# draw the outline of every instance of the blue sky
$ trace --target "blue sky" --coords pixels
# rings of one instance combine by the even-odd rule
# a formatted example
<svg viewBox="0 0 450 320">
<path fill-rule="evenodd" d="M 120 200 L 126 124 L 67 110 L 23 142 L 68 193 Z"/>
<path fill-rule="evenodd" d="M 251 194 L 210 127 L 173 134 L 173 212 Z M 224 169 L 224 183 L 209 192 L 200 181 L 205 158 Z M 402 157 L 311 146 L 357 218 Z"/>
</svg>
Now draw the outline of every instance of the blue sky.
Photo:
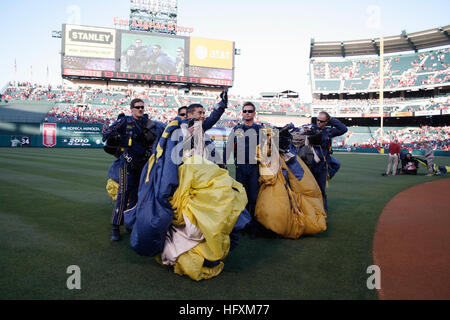
<svg viewBox="0 0 450 320">
<path fill-rule="evenodd" d="M 178 0 L 178 25 L 194 27 L 192 36 L 234 41 L 242 54 L 236 57 L 234 88 L 229 92 L 247 95 L 267 91 L 296 90 L 306 100 L 310 100 L 310 87 L 307 80 L 310 40 L 327 41 L 365 39 L 400 34 L 402 30 L 414 32 L 450 24 L 450 0 L 410 1 L 353 0 L 333 1 L 300 1 L 280 0 L 276 1 L 236 0 L 220 1 L 208 0 Z M 129 0 L 61 1 L 2 0 L 0 19 L 2 46 L 0 53 L 0 87 L 14 77 L 14 61 L 17 60 L 17 79 L 43 83 L 47 82 L 47 65 L 49 69 L 49 82 L 60 83 L 60 39 L 51 38 L 51 30 L 60 30 L 63 23 L 78 23 L 85 25 L 113 27 L 113 17 L 127 18 L 129 14 Z"/>
</svg>

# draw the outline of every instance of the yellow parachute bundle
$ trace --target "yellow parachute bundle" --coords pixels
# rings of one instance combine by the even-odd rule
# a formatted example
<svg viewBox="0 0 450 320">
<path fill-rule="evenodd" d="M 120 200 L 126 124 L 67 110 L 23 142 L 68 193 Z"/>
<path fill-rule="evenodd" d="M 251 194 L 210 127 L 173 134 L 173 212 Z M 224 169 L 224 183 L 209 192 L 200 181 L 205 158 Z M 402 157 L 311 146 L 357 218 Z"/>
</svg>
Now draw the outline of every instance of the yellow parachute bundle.
<svg viewBox="0 0 450 320">
<path fill-rule="evenodd" d="M 258 157 L 260 172 L 260 189 L 255 210 L 255 216 L 259 222 L 267 228 L 284 237 L 289 238 L 296 239 L 305 234 L 315 234 L 326 230 L 326 215 L 323 204 L 323 201 L 320 189 L 314 177 L 304 162 L 298 157 L 293 161 L 298 161 L 304 172 L 302 178 L 298 180 L 279 153 L 273 141 L 273 132 L 268 128 L 267 133 L 268 138 L 262 148 L 258 148 Z M 283 168 L 288 174 L 288 180 L 287 182 L 283 174 Z"/>
<path fill-rule="evenodd" d="M 176 226 L 182 226 L 186 224 L 185 217 L 193 225 L 201 231 L 203 238 L 196 246 L 178 256 L 174 265 L 174 272 L 181 275 L 185 274 L 196 281 L 206 279 L 219 275 L 224 266 L 223 261 L 211 268 L 203 266 L 204 260 L 213 261 L 223 260 L 228 254 L 230 247 L 230 239 L 229 235 L 232 231 L 237 220 L 247 203 L 247 197 L 243 186 L 229 175 L 228 171 L 205 159 L 198 155 L 194 155 L 187 159 L 179 168 L 179 185 L 170 202 L 174 212 L 174 218 L 172 224 Z"/>
</svg>

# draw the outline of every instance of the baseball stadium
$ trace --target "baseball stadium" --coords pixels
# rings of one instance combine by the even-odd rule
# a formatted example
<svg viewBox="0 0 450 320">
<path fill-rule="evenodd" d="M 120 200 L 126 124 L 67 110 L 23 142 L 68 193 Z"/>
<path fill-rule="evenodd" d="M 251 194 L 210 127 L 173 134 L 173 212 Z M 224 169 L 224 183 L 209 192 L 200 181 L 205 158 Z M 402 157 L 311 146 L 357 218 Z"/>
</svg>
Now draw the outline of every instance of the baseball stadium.
<svg viewBox="0 0 450 320">
<path fill-rule="evenodd" d="M 357 39 L 332 41 L 310 37 L 307 64 L 311 101 L 292 89 L 261 92 L 252 96 L 243 96 L 234 88 L 241 52 L 233 39 L 219 40 L 195 35 L 194 28 L 177 26 L 178 0 L 129 0 L 128 19 L 114 18 L 114 27 L 61 22 L 53 35 L 60 44 L 60 80 L 58 84 L 16 78 L 13 70 L 6 83 L 0 83 L 0 220 L 3 227 L 0 236 L 0 300 L 398 300 L 450 300 L 450 215 L 450 25 Z M 339 165 L 337 174 L 327 175 L 325 206 L 313 170 L 298 156 L 296 162 L 302 173 L 300 178 L 287 163 L 280 144 L 280 169 L 273 175 L 288 185 L 294 176 L 295 184 L 282 190 L 297 209 L 288 209 L 288 215 L 304 216 L 302 231 L 289 236 L 264 222 L 261 211 L 270 216 L 282 203 L 269 196 L 266 167 L 262 157 L 257 156 L 261 185 L 251 219 L 256 219 L 271 231 L 254 234 L 239 231 L 237 241 L 232 235 L 247 208 L 246 190 L 238 180 L 239 168 L 235 163 L 211 164 L 198 177 L 212 176 L 198 207 L 175 207 L 177 200 L 182 204 L 198 195 L 194 182 L 186 182 L 189 160 L 175 167 L 178 190 L 165 197 L 172 207 L 160 208 L 159 198 L 176 176 L 167 173 L 171 128 L 180 124 L 179 109 L 191 105 L 202 105 L 208 117 L 225 100 L 225 107 L 219 119 L 207 131 L 220 158 L 225 153 L 230 134 L 245 115 L 243 106 L 250 100 L 256 109 L 255 122 L 269 132 L 288 129 L 291 147 L 295 140 L 294 128 L 312 128 L 324 112 L 347 128 L 344 133 L 331 139 L 330 153 Z M 130 100 L 142 100 L 148 119 L 164 124 L 165 129 L 153 153 L 146 156 L 137 194 L 135 220 L 133 228 L 121 234 L 121 241 L 110 241 L 111 219 L 122 184 L 111 176 L 112 163 L 121 157 L 106 152 L 104 134 L 124 116 L 130 114 Z M 153 227 L 168 209 L 173 216 L 163 231 L 158 230 L 163 245 L 173 240 L 168 234 L 179 226 L 174 222 L 193 214 L 185 228 L 193 224 L 204 234 L 171 265 L 165 265 L 162 250 L 144 248 L 146 222 Z M 393 140 L 402 150 L 391 174 L 388 165 Z M 221 223 L 220 243 L 207 207 L 218 216 L 229 211 L 230 216 L 216 217 Z M 221 251 L 220 264 L 209 265 L 214 240 Z M 219 187 L 233 189 L 234 199 L 217 196 Z M 201 256 L 201 271 L 191 271 Z M 322 225 L 311 232 L 314 218 Z M 286 223 L 294 225 L 297 218 L 288 217 Z M 187 187 L 187 196 L 177 194 Z M 130 220 L 125 210 L 125 225 Z M 259 152 L 266 147 L 258 144 Z"/>
</svg>

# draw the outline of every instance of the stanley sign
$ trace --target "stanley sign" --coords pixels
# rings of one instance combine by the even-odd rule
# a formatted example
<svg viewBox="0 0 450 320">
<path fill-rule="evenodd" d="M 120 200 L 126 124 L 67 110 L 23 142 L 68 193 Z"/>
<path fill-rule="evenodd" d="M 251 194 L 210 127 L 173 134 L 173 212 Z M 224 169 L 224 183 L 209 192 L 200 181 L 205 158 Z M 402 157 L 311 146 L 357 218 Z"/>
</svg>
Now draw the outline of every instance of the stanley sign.
<svg viewBox="0 0 450 320">
<path fill-rule="evenodd" d="M 75 42 L 76 41 L 85 43 L 110 44 L 113 42 L 113 35 L 109 32 L 92 31 L 88 31 L 76 29 L 72 29 L 69 33 L 69 38 L 70 40 Z"/>
<path fill-rule="evenodd" d="M 115 57 L 115 44 L 116 30 L 107 28 L 89 27 L 74 25 L 65 25 L 65 35 L 64 56 L 114 59 Z"/>
</svg>

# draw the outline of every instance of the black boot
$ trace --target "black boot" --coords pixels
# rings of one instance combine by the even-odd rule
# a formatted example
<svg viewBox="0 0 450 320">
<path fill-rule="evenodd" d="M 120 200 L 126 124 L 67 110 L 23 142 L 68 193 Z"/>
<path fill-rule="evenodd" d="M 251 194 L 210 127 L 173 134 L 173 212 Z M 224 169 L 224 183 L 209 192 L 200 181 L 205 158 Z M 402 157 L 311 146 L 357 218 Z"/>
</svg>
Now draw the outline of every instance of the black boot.
<svg viewBox="0 0 450 320">
<path fill-rule="evenodd" d="M 120 230 L 119 226 L 113 225 L 111 234 L 110 241 L 119 241 L 120 239 Z"/>
</svg>

